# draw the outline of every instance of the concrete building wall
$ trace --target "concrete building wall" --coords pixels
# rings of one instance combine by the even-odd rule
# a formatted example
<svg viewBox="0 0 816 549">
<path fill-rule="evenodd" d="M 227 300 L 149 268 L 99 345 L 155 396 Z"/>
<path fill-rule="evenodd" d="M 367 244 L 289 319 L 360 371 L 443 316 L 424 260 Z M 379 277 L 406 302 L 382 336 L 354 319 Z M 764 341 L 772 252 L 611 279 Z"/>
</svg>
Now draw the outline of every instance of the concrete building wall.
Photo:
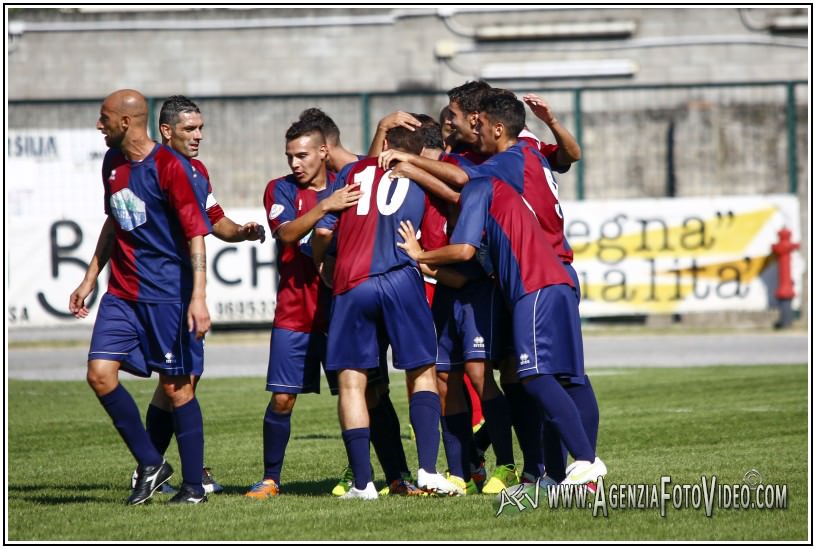
<svg viewBox="0 0 816 549">
<path fill-rule="evenodd" d="M 180 92 L 191 96 L 395 91 L 421 88 L 443 90 L 479 76 L 487 64 L 499 62 L 538 62 L 625 59 L 638 67 L 632 77 L 560 80 L 557 84 L 717 82 L 744 80 L 804 79 L 808 77 L 807 33 L 781 34 L 769 29 L 777 17 L 806 14 L 806 8 L 694 8 L 508 8 L 502 9 L 427 8 L 393 9 L 358 8 L 296 9 L 262 8 L 246 10 L 226 9 L 95 11 L 15 8 L 9 11 L 9 99 L 97 98 L 116 88 L 133 87 L 155 97 Z M 624 38 L 535 39 L 494 42 L 474 39 L 473 34 L 487 26 L 516 27 L 569 23 L 592 24 L 603 23 L 633 23 L 634 33 Z M 550 79 L 507 80 L 504 85 L 536 87 L 554 84 Z M 436 56 L 437 46 L 447 45 L 456 52 L 446 60 Z"/>
</svg>

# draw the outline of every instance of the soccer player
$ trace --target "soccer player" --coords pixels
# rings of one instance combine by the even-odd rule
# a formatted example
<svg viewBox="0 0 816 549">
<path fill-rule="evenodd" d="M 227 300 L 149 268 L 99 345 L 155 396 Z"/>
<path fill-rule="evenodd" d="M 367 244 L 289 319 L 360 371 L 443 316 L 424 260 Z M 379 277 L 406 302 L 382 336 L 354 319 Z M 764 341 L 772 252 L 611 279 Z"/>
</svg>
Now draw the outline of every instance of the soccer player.
<svg viewBox="0 0 816 549">
<path fill-rule="evenodd" d="M 254 221 L 239 225 L 226 216 L 221 206 L 214 197 L 208 172 L 204 164 L 197 158 L 203 134 L 204 120 L 199 107 L 186 96 L 176 95 L 168 98 L 161 107 L 159 117 L 159 127 L 163 144 L 168 146 L 189 160 L 193 181 L 207 189 L 206 212 L 213 229 L 212 234 L 226 242 L 256 241 L 265 242 L 265 233 L 263 226 Z M 159 384 L 155 391 L 147 411 L 145 422 L 147 431 L 157 450 L 163 455 L 167 449 L 174 433 L 172 405 Z M 202 473 L 202 483 L 206 493 L 221 492 L 223 489 L 214 479 L 209 468 L 205 467 Z M 203 372 L 204 356 L 194 356 L 195 362 L 191 373 L 194 391 Z M 160 490 L 175 491 L 167 484 L 163 484 Z M 132 481 L 137 481 L 135 472 Z"/>
<path fill-rule="evenodd" d="M 101 300 L 88 355 L 87 380 L 137 462 L 138 479 L 127 503 L 134 506 L 146 502 L 173 474 L 172 468 L 155 448 L 140 419 L 139 410 L 131 395 L 119 382 L 120 369 L 145 378 L 158 371 L 162 389 L 171 402 L 184 482 L 169 504 L 195 504 L 207 501 L 202 482 L 204 438 L 201 412 L 190 377 L 195 362 L 193 354 L 201 355 L 204 336 L 211 326 L 205 298 L 206 264 L 204 236 L 212 230 L 204 209 L 205 195 L 191 178 L 185 162 L 168 147 L 152 142 L 147 133 L 148 103 L 139 91 L 124 89 L 111 93 L 102 104 L 96 127 L 103 133 L 108 150 L 102 164 L 106 219 L 83 280 L 69 298 L 69 310 L 79 319 L 89 315 L 84 299 L 92 292 L 100 272 L 110 258 L 111 274 L 107 292 Z"/>
<path fill-rule="evenodd" d="M 381 340 L 380 365 L 377 370 L 368 370 L 369 382 L 366 394 L 366 400 L 371 419 L 371 443 L 382 466 L 386 481 L 386 485 L 379 495 L 426 495 L 413 485 L 400 436 L 401 431 L 399 417 L 390 398 L 388 383 L 387 342 Z M 317 108 L 309 108 L 300 113 L 299 120 L 319 130 L 325 137 L 328 149 L 327 168 L 338 175 L 334 182 L 345 181 L 345 174 L 357 160 L 363 160 L 365 156 L 352 153 L 343 147 L 340 140 L 340 131 L 336 124 L 325 112 Z M 332 490 L 332 496 L 341 497 L 351 488 L 353 481 L 353 472 L 349 466 L 345 466 L 338 481 Z M 404 113 L 395 113 L 384 118 L 377 127 L 387 129 L 399 125 L 412 129 L 411 116 Z M 327 371 L 326 375 L 331 394 L 335 395 L 339 394 L 336 371 Z M 375 137 L 371 147 L 382 137 Z"/>
<path fill-rule="evenodd" d="M 292 123 L 286 133 L 286 155 L 292 174 L 272 180 L 267 184 L 263 198 L 270 230 L 277 244 L 276 260 L 279 277 L 277 301 L 271 338 L 266 388 L 272 394 L 264 416 L 263 437 L 264 477 L 246 492 L 247 498 L 266 499 L 279 495 L 282 467 L 291 431 L 291 415 L 299 394 L 319 392 L 320 364 L 325 361 L 325 338 L 330 292 L 322 282 L 312 258 L 304 252 L 303 246 L 309 244 L 308 236 L 316 222 L 326 213 L 339 211 L 357 203 L 361 193 L 347 186 L 332 192 L 331 179 L 326 169 L 327 150 L 323 134 L 305 121 Z"/>
<path fill-rule="evenodd" d="M 462 191 L 460 215 L 448 246 L 431 251 L 423 251 L 415 237 L 413 223 L 409 220 L 402 222 L 399 233 L 404 241 L 396 244 L 417 261 L 438 264 L 446 264 L 470 260 L 484 244 L 506 299 L 511 304 L 513 338 L 517 361 L 517 375 L 522 379 L 525 391 L 533 397 L 542 414 L 551 420 L 564 444 L 575 460 L 566 471 L 565 484 L 582 484 L 596 481 L 597 477 L 606 474 L 606 467 L 596 455 L 582 423 L 581 416 L 573 400 L 561 383 L 579 384 L 584 382 L 583 353 L 579 314 L 571 277 L 567 274 L 540 226 L 517 191 L 496 177 L 480 177 L 469 182 Z M 507 128 L 514 135 L 518 135 L 520 128 Z"/>
<path fill-rule="evenodd" d="M 498 327 L 507 325 L 505 308 L 496 296 L 495 284 L 484 270 L 478 267 L 467 272 L 472 282 L 461 289 L 444 288 L 441 293 L 449 300 L 449 305 L 438 304 L 437 311 L 455 308 L 454 317 L 443 321 L 437 313 L 440 354 L 437 366 L 440 371 L 446 370 L 448 361 L 464 361 L 464 368 L 481 403 L 485 421 L 483 428 L 488 433 L 496 455 L 496 466 L 491 476 L 482 487 L 483 493 L 496 494 L 506 487 L 518 482 L 519 476 L 514 463 L 511 425 L 512 405 L 498 387 L 493 377 L 493 366 L 507 351 L 501 342 Z M 485 81 L 468 82 L 449 91 L 448 123 L 452 130 L 449 140 L 453 143 L 453 153 L 437 160 L 398 153 L 383 154 L 381 164 L 391 162 L 394 158 L 412 163 L 455 188 L 460 188 L 469 180 L 464 165 L 472 167 L 488 158 L 478 150 L 479 137 L 475 130 L 478 119 L 478 108 L 481 97 L 492 89 Z M 480 485 L 484 474 L 482 456 L 473 455 L 472 472 Z M 450 424 L 457 431 L 461 430 L 457 419 Z M 454 215 L 449 218 L 449 227 L 453 227 L 456 219 Z M 451 324 L 451 328 L 445 328 L 438 323 Z M 454 375 L 453 382 L 458 384 L 458 375 Z M 456 388 L 452 394 L 459 395 Z"/>
<path fill-rule="evenodd" d="M 448 462 L 449 474 L 448 479 L 467 493 L 476 493 L 478 488 L 475 482 L 471 482 L 470 447 L 472 432 L 468 404 L 464 390 L 465 370 L 481 382 L 483 392 L 495 398 L 491 376 L 485 376 L 485 359 L 499 358 L 493 352 L 494 344 L 500 348 L 498 327 L 494 330 L 489 321 L 494 317 L 491 305 L 498 306 L 500 300 L 496 286 L 489 279 L 486 286 L 479 286 L 478 280 L 488 278 L 479 264 L 459 266 L 455 269 L 421 264 L 423 271 L 432 266 L 436 276 L 442 275 L 438 289 L 432 295 L 426 285 L 426 292 L 432 296 L 432 310 L 438 338 L 437 379 L 442 411 L 442 438 Z M 423 219 L 422 247 L 428 251 L 448 244 L 448 227 L 452 227 L 455 220 L 459 193 L 417 166 L 425 160 L 448 162 L 455 166 L 468 161 L 460 157 L 443 153 L 440 126 L 434 119 L 426 115 L 415 115 L 423 123 L 419 130 L 423 135 L 423 150 L 417 155 L 392 149 L 380 155 L 380 167 L 385 168 L 395 162 L 392 176 L 406 176 L 418 182 L 428 192 L 429 206 Z M 507 445 L 511 447 L 509 419 L 505 424 Z M 479 395 L 474 391 L 473 401 L 480 401 Z"/>
<path fill-rule="evenodd" d="M 430 493 L 461 494 L 461 490 L 435 471 L 438 451 L 440 406 L 435 377 L 436 340 L 420 274 L 415 263 L 394 245 L 398 220 L 409 218 L 419 225 L 425 209 L 426 195 L 416 183 L 406 178 L 393 178 L 372 158 L 357 162 L 348 170 L 345 181 L 357 184 L 363 193 L 356 208 L 347 209 L 338 216 L 327 216 L 318 226 L 314 240 L 315 261 L 321 263 L 332 237 L 336 232 L 337 256 L 333 279 L 334 300 L 327 344 L 327 371 L 339 371 L 340 398 L 339 411 L 342 434 L 354 478 L 354 485 L 343 497 L 349 499 L 376 499 L 378 495 L 372 482 L 369 457 L 370 419 L 365 400 L 367 377 L 365 370 L 378 367 L 381 350 L 377 342 L 377 331 L 385 331 L 392 349 L 395 367 L 406 371 L 410 393 L 409 412 L 416 439 L 419 462 L 416 486 Z M 388 131 L 386 138 L 387 147 L 403 148 L 416 153 L 422 149 L 422 135 L 402 127 L 395 127 Z"/>
<path fill-rule="evenodd" d="M 563 217 L 558 199 L 557 186 L 547 159 L 527 141 L 516 139 L 516 129 L 524 126 L 525 113 L 523 104 L 510 92 L 500 90 L 486 94 L 481 100 L 479 119 L 476 130 L 480 138 L 480 151 L 491 158 L 476 168 L 465 168 L 471 177 L 492 176 L 503 180 L 520 193 L 536 217 L 549 243 L 553 248 L 573 282 L 577 304 L 579 297 L 579 284 L 577 275 L 571 264 L 573 255 L 564 237 L 563 230 Z M 565 383 L 566 390 L 574 400 L 581 415 L 585 430 L 594 450 L 596 446 L 599 414 L 597 402 L 588 377 L 584 376 L 583 383 Z M 563 453 L 554 428 L 550 422 L 544 421 L 547 474 L 556 480 L 562 480 L 566 474 L 566 457 Z M 527 455 L 525 461 L 525 473 L 532 476 L 536 473 L 532 468 L 533 455 Z"/>
</svg>

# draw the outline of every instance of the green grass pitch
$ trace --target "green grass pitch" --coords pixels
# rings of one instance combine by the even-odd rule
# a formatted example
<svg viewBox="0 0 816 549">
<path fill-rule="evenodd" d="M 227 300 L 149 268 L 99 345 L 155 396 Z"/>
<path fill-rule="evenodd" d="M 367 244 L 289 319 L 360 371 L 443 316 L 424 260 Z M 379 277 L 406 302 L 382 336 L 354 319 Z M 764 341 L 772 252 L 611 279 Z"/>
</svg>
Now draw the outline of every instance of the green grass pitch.
<svg viewBox="0 0 816 549">
<path fill-rule="evenodd" d="M 716 475 L 718 483 L 739 484 L 748 471 L 757 470 L 764 483 L 786 486 L 786 509 L 715 509 L 710 518 L 702 508 L 668 506 L 665 518 L 658 509 L 609 509 L 608 517 L 594 517 L 589 509 L 541 507 L 496 517 L 492 497 L 432 498 L 387 497 L 374 501 L 341 501 L 327 495 L 346 461 L 336 414 L 336 399 L 327 394 L 301 396 L 296 407 L 283 475 L 283 496 L 259 503 L 243 497 L 244 490 L 262 476 L 262 418 L 268 398 L 262 378 L 204 379 L 199 388 L 206 435 L 205 461 L 225 490 L 202 506 L 165 506 L 166 495 L 157 495 L 150 503 L 135 508 L 124 506 L 134 462 L 90 389 L 82 382 L 7 381 L 7 541 L 250 541 L 279 542 L 303 540 L 342 541 L 474 541 L 711 540 L 751 540 L 800 541 L 809 540 L 808 366 L 792 366 L 649 369 L 601 369 L 590 372 L 600 405 L 601 419 L 598 453 L 610 468 L 605 484 L 660 484 L 660 476 L 669 475 L 672 483 L 699 483 Z M 404 375 L 393 372 L 391 393 L 403 425 L 403 440 L 410 465 L 416 465 L 416 451 L 409 437 Z M 144 413 L 155 383 L 121 376 Z M 176 470 L 172 483 L 181 477 L 175 442 L 166 454 Z M 375 465 L 377 488 L 383 483 L 381 470 Z M 441 448 L 439 466 L 444 470 Z"/>
</svg>

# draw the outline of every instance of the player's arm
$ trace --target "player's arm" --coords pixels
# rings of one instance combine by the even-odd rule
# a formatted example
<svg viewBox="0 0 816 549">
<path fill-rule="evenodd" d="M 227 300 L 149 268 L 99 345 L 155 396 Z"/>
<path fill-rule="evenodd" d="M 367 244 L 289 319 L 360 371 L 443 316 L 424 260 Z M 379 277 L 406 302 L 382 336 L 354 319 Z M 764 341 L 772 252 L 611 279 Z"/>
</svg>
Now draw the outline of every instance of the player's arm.
<svg viewBox="0 0 816 549">
<path fill-rule="evenodd" d="M 390 149 L 379 154 L 379 163 L 380 167 L 387 170 L 395 162 L 409 162 L 457 190 L 461 189 L 469 180 L 468 174 L 459 167 L 453 164 L 393 149 Z"/>
<path fill-rule="evenodd" d="M 327 254 L 330 245 L 333 237 L 333 231 L 327 228 L 317 227 L 312 235 L 312 246 L 313 260 L 324 283 L 327 287 L 332 287 L 335 258 Z"/>
<path fill-rule="evenodd" d="M 581 159 L 581 150 L 580 146 L 570 132 L 563 126 L 562 126 L 546 101 L 538 95 L 532 94 L 523 95 L 523 100 L 530 108 L 533 113 L 549 127 L 559 147 L 556 157 L 557 165 L 555 168 L 559 167 L 564 168 Z"/>
<path fill-rule="evenodd" d="M 415 165 L 410 162 L 403 161 L 396 164 L 392 170 L 391 177 L 405 177 L 418 183 L 427 193 L 435 196 L 446 202 L 453 204 L 458 204 L 460 193 L 449 186 L 441 180 Z"/>
<path fill-rule="evenodd" d="M 413 131 L 421 126 L 421 122 L 412 115 L 402 111 L 397 111 L 386 116 L 378 123 L 377 128 L 368 152 L 368 157 L 376 157 L 381 153 L 383 148 L 387 131 L 397 126 L 401 126 Z"/>
<path fill-rule="evenodd" d="M 229 218 L 225 216 L 213 224 L 213 234 L 222 241 L 228 242 L 259 241 L 262 243 L 265 241 L 265 230 L 263 226 L 255 222 L 248 222 L 243 225 L 239 225 Z"/>
<path fill-rule="evenodd" d="M 280 226 L 275 233 L 275 237 L 284 244 L 295 244 L 308 233 L 321 218 L 328 213 L 341 211 L 348 207 L 356 204 L 362 194 L 357 185 L 346 185 L 319 202 L 305 214 Z"/>
<path fill-rule="evenodd" d="M 77 318 L 85 318 L 90 313 L 85 304 L 85 299 L 94 290 L 99 274 L 107 263 L 114 249 L 115 237 L 115 220 L 109 214 L 101 229 L 93 256 L 87 267 L 85 275 L 81 283 L 71 294 L 69 298 L 69 311 Z"/>
<path fill-rule="evenodd" d="M 405 242 L 397 242 L 397 246 L 405 251 L 413 259 L 421 263 L 432 264 L 446 264 L 464 262 L 472 259 L 477 251 L 475 247 L 469 244 L 450 244 L 434 250 L 428 251 L 423 251 L 416 238 L 416 232 L 410 220 L 400 221 L 400 225 L 398 232 Z"/>
<path fill-rule="evenodd" d="M 193 289 L 187 315 L 188 331 L 195 331 L 195 338 L 201 340 L 210 328 L 211 322 L 206 302 L 206 251 L 203 234 L 193 237 L 189 242 L 193 279 Z"/>
<path fill-rule="evenodd" d="M 419 263 L 421 271 L 424 275 L 430 276 L 436 279 L 440 283 L 446 286 L 454 288 L 461 288 L 467 283 L 468 279 L 463 275 L 454 269 L 448 267 L 437 265 L 430 265 L 423 263 Z"/>
</svg>

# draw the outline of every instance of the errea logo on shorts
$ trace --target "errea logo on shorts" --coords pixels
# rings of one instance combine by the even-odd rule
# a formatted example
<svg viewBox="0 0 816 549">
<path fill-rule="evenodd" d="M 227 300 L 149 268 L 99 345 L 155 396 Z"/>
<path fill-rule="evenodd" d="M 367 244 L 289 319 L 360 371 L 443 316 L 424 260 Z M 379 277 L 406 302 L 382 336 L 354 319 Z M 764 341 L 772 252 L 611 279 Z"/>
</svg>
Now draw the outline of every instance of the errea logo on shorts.
<svg viewBox="0 0 816 549">
<path fill-rule="evenodd" d="M 171 364 L 175 363 L 175 357 L 172 352 L 168 352 L 164 355 L 165 361 L 167 364 Z"/>
<path fill-rule="evenodd" d="M 473 340 L 473 347 L 483 349 L 485 346 L 484 342 L 484 338 L 481 336 L 475 336 Z"/>
<path fill-rule="evenodd" d="M 526 365 L 530 364 L 530 359 L 528 354 L 524 353 L 520 355 L 519 360 L 520 365 Z"/>
</svg>

